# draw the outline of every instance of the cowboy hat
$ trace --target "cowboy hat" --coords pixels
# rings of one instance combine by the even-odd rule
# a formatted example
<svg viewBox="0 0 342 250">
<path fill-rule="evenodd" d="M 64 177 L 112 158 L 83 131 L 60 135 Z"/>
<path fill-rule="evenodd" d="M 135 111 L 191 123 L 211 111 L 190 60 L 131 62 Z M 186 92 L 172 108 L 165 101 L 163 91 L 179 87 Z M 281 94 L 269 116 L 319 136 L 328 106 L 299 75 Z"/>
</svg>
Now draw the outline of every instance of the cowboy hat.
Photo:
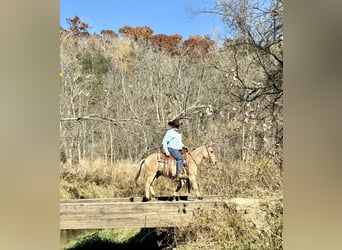
<svg viewBox="0 0 342 250">
<path fill-rule="evenodd" d="M 167 123 L 169 124 L 167 125 L 179 127 L 181 124 L 179 123 L 179 119 L 175 119 L 173 120 Z"/>
</svg>

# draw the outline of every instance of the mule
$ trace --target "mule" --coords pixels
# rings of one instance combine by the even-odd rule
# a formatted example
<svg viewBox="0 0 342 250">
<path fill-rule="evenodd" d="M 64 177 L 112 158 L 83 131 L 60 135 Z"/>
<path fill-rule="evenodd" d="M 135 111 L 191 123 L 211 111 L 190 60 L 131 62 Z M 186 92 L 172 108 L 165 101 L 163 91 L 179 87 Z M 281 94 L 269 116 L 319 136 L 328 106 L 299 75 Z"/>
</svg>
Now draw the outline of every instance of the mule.
<svg viewBox="0 0 342 250">
<path fill-rule="evenodd" d="M 146 174 L 145 191 L 145 195 L 144 200 L 151 200 L 151 196 L 154 197 L 155 193 L 152 186 L 154 181 L 160 176 L 163 176 L 171 179 L 175 179 L 176 173 L 176 162 L 174 158 L 169 158 L 166 163 L 162 158 L 162 153 L 152 153 L 147 157 L 139 162 L 137 172 L 135 178 L 135 182 L 138 186 L 138 179 L 140 175 L 142 168 L 144 167 Z M 196 179 L 198 171 L 198 167 L 203 159 L 209 159 L 211 165 L 217 164 L 217 159 L 214 153 L 211 142 L 210 144 L 201 146 L 192 151 L 188 153 L 186 166 L 183 166 L 183 171 L 188 177 L 188 179 L 182 179 L 178 181 L 178 185 L 174 193 L 174 197 L 178 197 L 178 192 L 182 187 L 186 183 L 188 183 L 188 192 L 190 192 L 190 182 L 196 194 L 196 198 L 201 199 L 203 198 L 200 193 Z"/>
</svg>

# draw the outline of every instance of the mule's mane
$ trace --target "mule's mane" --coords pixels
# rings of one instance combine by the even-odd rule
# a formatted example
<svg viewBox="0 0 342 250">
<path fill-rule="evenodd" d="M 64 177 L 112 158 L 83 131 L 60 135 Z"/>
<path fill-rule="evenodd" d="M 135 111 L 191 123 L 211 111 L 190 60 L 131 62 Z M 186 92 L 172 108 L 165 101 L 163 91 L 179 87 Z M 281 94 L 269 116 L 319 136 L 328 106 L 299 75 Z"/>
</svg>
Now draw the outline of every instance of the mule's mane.
<svg viewBox="0 0 342 250">
<path fill-rule="evenodd" d="M 202 146 L 201 146 L 195 149 L 190 153 L 195 154 L 199 153 L 197 152 L 201 150 L 202 150 L 203 147 L 207 147 L 204 145 Z"/>
</svg>

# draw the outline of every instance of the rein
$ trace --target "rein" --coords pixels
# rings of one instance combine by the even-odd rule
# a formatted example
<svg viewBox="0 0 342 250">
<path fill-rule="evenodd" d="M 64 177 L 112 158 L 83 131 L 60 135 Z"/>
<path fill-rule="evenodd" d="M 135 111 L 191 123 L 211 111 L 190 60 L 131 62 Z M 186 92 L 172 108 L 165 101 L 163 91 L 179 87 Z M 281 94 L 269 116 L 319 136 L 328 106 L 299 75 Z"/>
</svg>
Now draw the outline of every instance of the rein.
<svg viewBox="0 0 342 250">
<path fill-rule="evenodd" d="M 197 163 L 193 157 L 190 152 L 188 154 L 190 155 L 196 166 L 198 169 L 198 164 Z"/>
</svg>

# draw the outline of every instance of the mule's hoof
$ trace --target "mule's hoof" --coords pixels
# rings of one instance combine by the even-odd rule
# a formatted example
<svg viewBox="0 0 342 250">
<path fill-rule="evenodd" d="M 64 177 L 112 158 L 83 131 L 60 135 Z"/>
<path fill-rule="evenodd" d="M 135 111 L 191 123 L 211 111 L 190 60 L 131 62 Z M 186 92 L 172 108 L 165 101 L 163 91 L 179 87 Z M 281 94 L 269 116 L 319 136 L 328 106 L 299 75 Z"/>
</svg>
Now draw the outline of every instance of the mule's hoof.
<svg viewBox="0 0 342 250">
<path fill-rule="evenodd" d="M 143 197 L 142 202 L 146 202 L 150 200 L 151 199 L 146 198 L 148 197 Z"/>
</svg>

